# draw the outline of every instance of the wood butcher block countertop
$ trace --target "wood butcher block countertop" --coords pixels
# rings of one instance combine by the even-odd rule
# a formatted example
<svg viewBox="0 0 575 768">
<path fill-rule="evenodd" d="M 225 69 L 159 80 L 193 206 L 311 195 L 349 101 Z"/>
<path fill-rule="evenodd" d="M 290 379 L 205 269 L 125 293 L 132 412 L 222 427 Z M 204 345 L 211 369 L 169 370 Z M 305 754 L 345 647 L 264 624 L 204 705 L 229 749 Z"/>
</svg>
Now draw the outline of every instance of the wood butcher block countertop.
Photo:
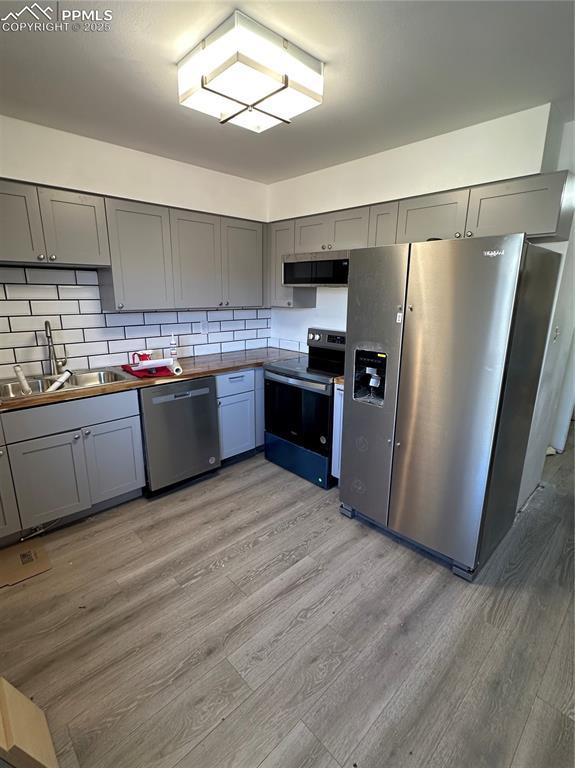
<svg viewBox="0 0 575 768">
<path fill-rule="evenodd" d="M 139 388 L 213 375 L 241 369 L 260 367 L 269 362 L 298 357 L 298 352 L 269 347 L 266 348 L 178 359 L 183 371 L 181 376 L 150 378 L 141 379 L 126 373 L 127 378 L 121 381 L 81 388 L 64 388 L 52 393 L 41 393 L 0 401 L 0 412 L 4 412 L 95 396 L 109 394 Z"/>
</svg>

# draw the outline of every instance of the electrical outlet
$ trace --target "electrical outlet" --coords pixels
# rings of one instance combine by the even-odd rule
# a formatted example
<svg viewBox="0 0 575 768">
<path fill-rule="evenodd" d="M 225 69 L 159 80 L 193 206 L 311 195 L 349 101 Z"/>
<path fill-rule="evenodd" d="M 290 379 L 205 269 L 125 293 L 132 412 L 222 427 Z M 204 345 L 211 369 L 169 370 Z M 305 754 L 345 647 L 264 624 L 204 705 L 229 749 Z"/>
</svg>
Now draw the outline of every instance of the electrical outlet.
<svg viewBox="0 0 575 768">
<path fill-rule="evenodd" d="M 201 333 L 203 334 L 207 334 L 208 332 L 208 321 L 206 320 L 202 320 L 200 324 L 201 326 Z"/>
</svg>

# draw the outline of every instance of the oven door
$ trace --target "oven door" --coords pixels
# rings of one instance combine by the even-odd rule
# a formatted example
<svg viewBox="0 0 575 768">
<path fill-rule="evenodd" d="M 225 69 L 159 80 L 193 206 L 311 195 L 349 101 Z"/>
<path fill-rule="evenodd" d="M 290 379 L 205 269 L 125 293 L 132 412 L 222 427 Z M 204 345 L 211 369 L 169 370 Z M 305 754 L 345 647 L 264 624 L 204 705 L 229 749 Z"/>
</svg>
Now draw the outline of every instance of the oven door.
<svg viewBox="0 0 575 768">
<path fill-rule="evenodd" d="M 333 385 L 299 379 L 265 370 L 265 430 L 276 436 L 326 457 L 331 456 L 332 433 L 332 399 Z"/>
</svg>

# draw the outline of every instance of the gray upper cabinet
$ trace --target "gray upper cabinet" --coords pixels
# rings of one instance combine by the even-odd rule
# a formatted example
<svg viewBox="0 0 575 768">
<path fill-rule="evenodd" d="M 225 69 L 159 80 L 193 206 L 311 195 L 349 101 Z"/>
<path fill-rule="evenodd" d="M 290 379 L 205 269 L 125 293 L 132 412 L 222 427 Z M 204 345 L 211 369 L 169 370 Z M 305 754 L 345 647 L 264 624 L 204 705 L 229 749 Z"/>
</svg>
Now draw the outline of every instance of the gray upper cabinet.
<svg viewBox="0 0 575 768">
<path fill-rule="evenodd" d="M 316 306 L 316 288 L 295 288 L 283 285 L 283 257 L 288 254 L 293 254 L 295 245 L 295 220 L 289 220 L 272 223 L 268 227 L 268 257 L 270 288 L 270 295 L 269 300 L 272 307 L 287 307 L 308 308 Z"/>
<path fill-rule="evenodd" d="M 32 185 L 0 180 L 0 260 L 10 262 L 44 262 L 46 258 L 44 237 L 41 220 L 37 189 Z"/>
<path fill-rule="evenodd" d="M 263 296 L 263 227 L 261 223 L 229 218 L 221 218 L 223 293 L 225 306 L 242 306 L 253 307 L 262 306 Z"/>
<path fill-rule="evenodd" d="M 524 232 L 529 236 L 548 236 L 566 240 L 569 235 L 570 217 L 562 215 L 562 202 L 568 176 L 567 172 L 538 175 L 485 185 L 471 189 L 466 229 L 466 236 L 482 236 Z M 563 206 L 564 212 L 568 206 Z"/>
<path fill-rule="evenodd" d="M 103 502 L 145 486 L 145 478 L 140 421 L 139 417 L 130 417 L 85 428 L 82 430 L 88 470 L 91 500 L 92 505 Z"/>
<path fill-rule="evenodd" d="M 107 198 L 106 207 L 111 251 L 113 284 L 112 289 L 102 291 L 103 309 L 136 310 L 174 308 L 174 302 L 169 209 L 159 206 Z"/>
<path fill-rule="evenodd" d="M 223 304 L 222 283 L 221 221 L 218 216 L 171 209 L 170 216 L 174 282 L 175 306 L 188 308 L 218 306 Z"/>
<path fill-rule="evenodd" d="M 0 446 L 0 539 L 11 534 L 21 530 L 21 525 L 14 489 L 7 450 L 4 446 Z"/>
<path fill-rule="evenodd" d="M 369 214 L 369 207 L 344 210 L 302 218 L 295 221 L 295 242 L 294 253 L 300 253 L 315 252 L 324 250 L 357 248 L 366 247 L 368 242 Z"/>
<path fill-rule="evenodd" d="M 39 188 L 38 192 L 47 253 L 47 261 L 56 264 L 68 264 L 82 266 L 110 266 L 110 258 L 104 201 L 101 197 L 50 188 Z"/>
<path fill-rule="evenodd" d="M 421 242 L 433 238 L 450 239 L 464 236 L 469 198 L 469 188 L 455 191 L 423 196 L 400 201 L 399 206 L 396 243 L 410 242 Z"/>
<path fill-rule="evenodd" d="M 332 230 L 331 243 L 334 248 L 340 250 L 345 249 L 362 248 L 367 247 L 368 241 L 369 215 L 369 207 L 351 209 L 339 211 L 331 214 L 331 232 Z"/>
<path fill-rule="evenodd" d="M 90 507 L 90 492 L 86 462 L 81 431 L 69 432 L 35 439 L 10 445 L 8 449 L 21 520 L 23 528 L 38 526 L 80 511 Z"/>
<path fill-rule="evenodd" d="M 395 244 L 398 218 L 399 202 L 394 202 L 371 206 L 369 213 L 369 226 L 368 247 L 381 246 Z"/>
</svg>

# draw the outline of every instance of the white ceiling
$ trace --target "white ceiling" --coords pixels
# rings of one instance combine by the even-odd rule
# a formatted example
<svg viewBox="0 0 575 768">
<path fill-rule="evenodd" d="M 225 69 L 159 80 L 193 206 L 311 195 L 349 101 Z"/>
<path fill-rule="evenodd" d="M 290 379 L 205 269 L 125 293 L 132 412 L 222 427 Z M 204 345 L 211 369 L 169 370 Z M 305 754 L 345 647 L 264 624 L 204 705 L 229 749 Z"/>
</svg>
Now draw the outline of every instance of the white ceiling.
<svg viewBox="0 0 575 768">
<path fill-rule="evenodd" d="M 270 183 L 487 120 L 550 101 L 561 103 L 569 120 L 573 106 L 573 4 L 569 2 L 533 1 L 465 2 L 244 2 L 237 5 L 226 2 L 59 2 L 60 7 L 112 8 L 114 15 L 111 32 L 26 33 L 0 32 L 0 111 L 6 115 L 225 172 Z M 214 119 L 178 105 L 175 62 L 237 7 L 326 62 L 324 105 L 260 136 L 231 125 L 221 126 Z M 1 15 L 23 3 L 0 2 Z"/>
</svg>

